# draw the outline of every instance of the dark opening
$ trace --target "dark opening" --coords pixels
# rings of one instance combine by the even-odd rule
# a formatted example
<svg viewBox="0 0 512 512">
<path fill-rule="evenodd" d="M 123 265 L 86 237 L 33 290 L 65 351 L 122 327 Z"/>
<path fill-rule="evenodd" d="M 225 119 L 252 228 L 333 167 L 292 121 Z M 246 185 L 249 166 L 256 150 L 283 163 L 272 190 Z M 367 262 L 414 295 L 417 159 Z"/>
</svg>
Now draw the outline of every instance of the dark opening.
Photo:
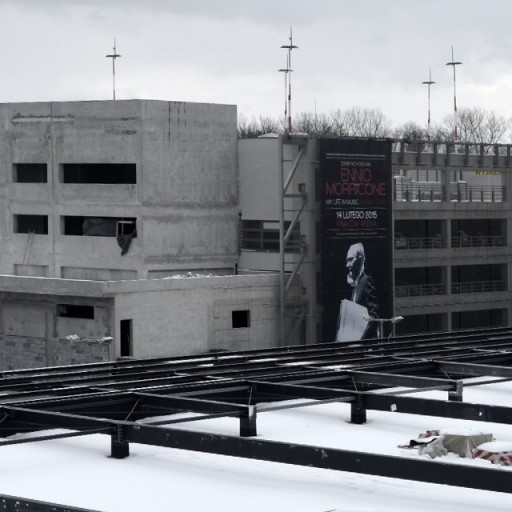
<svg viewBox="0 0 512 512">
<path fill-rule="evenodd" d="M 63 235 L 88 236 L 117 237 L 128 235 L 131 238 L 137 238 L 136 227 L 136 218 L 99 217 L 69 216 L 63 216 Z"/>
<path fill-rule="evenodd" d="M 96 163 L 92 164 L 88 163 L 82 163 L 78 164 L 62 164 L 62 179 L 63 183 L 103 184 L 136 184 L 136 164 L 118 164 Z"/>
<path fill-rule="evenodd" d="M 90 319 L 94 319 L 94 307 L 92 306 L 77 305 L 65 304 L 57 304 L 57 314 L 59 317 L 74 318 Z"/>
<path fill-rule="evenodd" d="M 246 328 L 250 327 L 250 310 L 238 310 L 236 311 L 232 311 L 232 328 Z"/>
<path fill-rule="evenodd" d="M 23 233 L 48 234 L 48 216 L 44 215 L 28 215 L 20 214 L 14 216 L 14 233 Z"/>
<path fill-rule="evenodd" d="M 47 163 L 18 163 L 13 165 L 13 181 L 20 183 L 47 183 Z"/>
<path fill-rule="evenodd" d="M 129 357 L 133 355 L 132 338 L 132 319 L 120 320 L 120 353 L 121 357 Z"/>
<path fill-rule="evenodd" d="M 245 250 L 249 250 L 271 252 L 279 252 L 280 248 L 280 230 L 279 221 L 247 220 L 241 220 L 241 235 L 240 240 L 241 248 Z M 285 245 L 285 252 L 300 252 L 300 224 L 296 223 Z M 285 221 L 284 228 L 287 232 L 290 226 L 290 221 Z"/>
</svg>

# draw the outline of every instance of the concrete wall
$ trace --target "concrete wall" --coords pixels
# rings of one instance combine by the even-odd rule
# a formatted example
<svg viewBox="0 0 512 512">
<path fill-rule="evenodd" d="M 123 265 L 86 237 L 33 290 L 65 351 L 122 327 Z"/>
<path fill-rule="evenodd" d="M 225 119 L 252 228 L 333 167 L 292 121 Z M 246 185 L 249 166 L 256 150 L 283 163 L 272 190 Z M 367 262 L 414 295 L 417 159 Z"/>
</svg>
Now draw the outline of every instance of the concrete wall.
<svg viewBox="0 0 512 512">
<path fill-rule="evenodd" d="M 164 272 L 174 269 L 231 269 L 237 260 L 238 238 L 238 204 L 236 106 L 136 100 L 75 102 L 0 104 L 0 207 L 3 214 L 0 219 L 0 235 L 6 246 L 0 255 L 0 273 L 72 278 L 117 279 L 125 272 L 124 279 L 135 271 L 136 277 L 145 278 L 152 271 Z M 63 235 L 62 219 L 64 215 L 91 216 L 133 217 L 137 218 L 137 235 L 124 257 L 114 238 Z M 136 163 L 137 184 L 62 184 L 61 167 L 65 163 Z M 13 233 L 13 217 L 17 214 L 48 215 L 48 235 L 29 235 Z M 46 163 L 48 167 L 48 183 L 13 183 L 13 163 Z"/>
<path fill-rule="evenodd" d="M 84 364 L 109 361 L 113 356 L 113 342 L 84 339 L 76 340 L 59 339 L 53 340 L 42 338 L 15 336 L 0 336 L 0 371 L 28 368 L 41 368 L 49 366 L 57 366 L 73 364 Z"/>
<path fill-rule="evenodd" d="M 0 276 L 0 360 L 0 369 L 5 369 L 101 361 L 121 356 L 121 320 L 132 320 L 132 357 L 156 357 L 204 353 L 215 350 L 242 350 L 272 347 L 278 343 L 280 324 L 279 293 L 279 274 L 262 273 L 257 275 L 206 276 L 178 277 L 163 279 L 94 282 L 51 278 Z M 94 307 L 94 318 L 74 318 L 59 316 L 58 304 L 70 304 Z M 233 311 L 248 311 L 249 321 L 246 327 L 233 326 Z M 289 292 L 291 299 L 299 297 L 300 290 L 293 286 Z M 113 338 L 112 344 L 101 342 L 106 337 Z"/>
<path fill-rule="evenodd" d="M 119 328 L 121 320 L 132 319 L 134 357 L 150 357 L 195 354 L 215 350 L 242 350 L 271 347 L 277 345 L 279 325 L 279 276 L 274 274 L 255 276 L 196 277 L 133 282 L 134 289 L 130 291 L 120 283 L 109 283 L 109 291 L 115 295 L 116 327 L 116 340 L 120 338 Z M 249 310 L 250 324 L 248 328 L 232 328 L 232 311 Z M 298 291 L 292 289 L 292 294 Z"/>
<path fill-rule="evenodd" d="M 283 183 L 287 182 L 293 164 L 298 158 L 299 144 L 290 144 L 286 137 L 279 138 L 261 138 L 239 140 L 240 199 L 242 220 L 279 220 L 281 216 L 281 197 L 283 193 Z M 305 341 L 308 345 L 317 342 L 317 325 L 320 321 L 320 310 L 317 301 L 316 275 L 320 268 L 319 256 L 316 245 L 316 224 L 319 220 L 319 209 L 315 191 L 315 175 L 317 166 L 316 147 L 316 139 L 299 140 L 306 148 L 286 191 L 287 195 L 298 194 L 299 188 L 306 193 L 305 205 L 299 218 L 301 238 L 304 244 L 305 255 L 299 270 L 300 274 L 298 284 L 301 288 L 303 303 L 307 305 Z M 240 269 L 262 269 L 279 271 L 281 267 L 280 253 L 241 250 Z M 301 199 L 289 197 L 284 199 L 284 220 L 292 220 L 301 207 Z M 295 253 L 286 253 L 284 267 L 287 272 L 293 272 L 302 255 Z M 281 182 L 280 170 L 281 165 L 283 177 Z"/>
</svg>

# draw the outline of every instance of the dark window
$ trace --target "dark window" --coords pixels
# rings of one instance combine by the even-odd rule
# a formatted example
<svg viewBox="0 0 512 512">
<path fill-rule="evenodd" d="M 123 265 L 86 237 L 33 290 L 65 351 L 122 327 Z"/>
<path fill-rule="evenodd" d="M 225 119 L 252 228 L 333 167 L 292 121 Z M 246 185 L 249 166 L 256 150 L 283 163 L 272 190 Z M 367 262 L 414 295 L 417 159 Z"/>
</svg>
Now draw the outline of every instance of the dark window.
<svg viewBox="0 0 512 512">
<path fill-rule="evenodd" d="M 279 221 L 246 220 L 242 220 L 241 229 L 241 248 L 247 250 L 270 252 L 279 252 L 280 248 L 279 239 L 280 241 L 279 225 Z M 286 243 L 285 252 L 300 252 L 300 228 L 299 223 L 297 223 Z M 284 227 L 286 232 L 291 223 L 286 221 Z"/>
<path fill-rule="evenodd" d="M 74 318 L 90 319 L 94 319 L 94 307 L 92 306 L 77 305 L 65 304 L 58 304 L 57 307 L 57 314 L 59 317 Z"/>
<path fill-rule="evenodd" d="M 232 311 L 232 328 L 246 328 L 250 327 L 250 310 L 238 310 L 236 311 Z"/>
<path fill-rule="evenodd" d="M 14 216 L 14 233 L 23 233 L 48 234 L 48 216 L 44 215 L 29 215 L 19 214 Z"/>
<path fill-rule="evenodd" d="M 99 217 L 71 216 L 63 216 L 63 235 L 88 236 L 114 237 L 127 236 L 133 238 L 137 238 L 136 227 L 136 218 Z"/>
<path fill-rule="evenodd" d="M 18 163 L 13 165 L 13 181 L 20 183 L 47 183 L 47 163 Z"/>
<path fill-rule="evenodd" d="M 128 357 L 133 355 L 132 334 L 132 319 L 120 320 L 120 341 L 121 357 Z"/>
<path fill-rule="evenodd" d="M 101 184 L 136 184 L 136 164 L 117 164 L 96 163 L 92 164 L 88 163 L 82 163 L 80 164 L 62 164 L 62 179 L 63 183 Z"/>
</svg>

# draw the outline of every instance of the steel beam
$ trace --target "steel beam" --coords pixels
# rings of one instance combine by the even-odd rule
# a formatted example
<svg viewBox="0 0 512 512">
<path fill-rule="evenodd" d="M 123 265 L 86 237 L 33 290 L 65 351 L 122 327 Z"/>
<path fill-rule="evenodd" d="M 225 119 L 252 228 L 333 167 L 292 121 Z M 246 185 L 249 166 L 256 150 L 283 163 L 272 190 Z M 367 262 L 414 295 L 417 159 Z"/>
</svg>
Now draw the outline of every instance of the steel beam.
<svg viewBox="0 0 512 512">
<path fill-rule="evenodd" d="M 98 512 L 91 509 L 80 508 L 35 500 L 6 495 L 0 495 L 0 509 L 4 512 L 21 512 L 19 511 L 28 512 Z"/>
<path fill-rule="evenodd" d="M 459 375 L 463 375 L 472 377 L 481 376 L 488 376 L 508 378 L 512 378 L 512 367 L 507 366 L 462 362 L 442 361 L 436 361 L 436 362 L 440 368 L 447 373 L 455 373 Z"/>
<path fill-rule="evenodd" d="M 443 417 L 450 418 L 507 424 L 512 424 L 512 408 L 500 406 L 475 403 L 435 400 L 422 398 L 393 396 L 381 394 L 363 393 L 365 397 L 365 407 L 369 410 L 374 410 Z"/>
<path fill-rule="evenodd" d="M 494 468 L 484 468 L 433 461 L 392 456 L 304 445 L 199 432 L 169 429 L 160 429 L 152 426 L 138 425 L 125 427 L 124 435 L 126 440 L 130 442 L 229 456 L 326 469 L 439 484 L 507 493 L 511 493 L 510 472 Z"/>
</svg>

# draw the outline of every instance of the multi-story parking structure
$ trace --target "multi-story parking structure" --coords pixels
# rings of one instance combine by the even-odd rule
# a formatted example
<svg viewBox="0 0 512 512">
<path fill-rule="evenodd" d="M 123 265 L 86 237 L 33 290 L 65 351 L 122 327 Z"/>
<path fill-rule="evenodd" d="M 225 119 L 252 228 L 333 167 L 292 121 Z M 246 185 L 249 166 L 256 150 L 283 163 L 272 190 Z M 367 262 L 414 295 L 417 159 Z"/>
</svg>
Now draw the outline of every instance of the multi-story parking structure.
<svg viewBox="0 0 512 512">
<path fill-rule="evenodd" d="M 403 316 L 404 320 L 396 325 L 396 334 L 441 331 L 510 325 L 511 312 L 510 229 L 511 145 L 410 142 L 392 139 L 392 158 L 390 170 L 393 176 L 393 260 L 394 316 Z M 298 134 L 239 141 L 240 163 L 242 228 L 242 265 L 251 268 L 281 269 L 283 275 L 300 275 L 304 303 L 300 316 L 306 344 L 314 340 L 333 341 L 322 337 L 321 268 L 320 166 L 317 139 Z M 285 235 L 282 240 L 283 251 L 279 251 L 279 223 L 282 218 Z M 340 273 L 344 268 L 345 262 L 340 260 Z M 286 289 L 281 295 L 286 302 Z"/>
</svg>

